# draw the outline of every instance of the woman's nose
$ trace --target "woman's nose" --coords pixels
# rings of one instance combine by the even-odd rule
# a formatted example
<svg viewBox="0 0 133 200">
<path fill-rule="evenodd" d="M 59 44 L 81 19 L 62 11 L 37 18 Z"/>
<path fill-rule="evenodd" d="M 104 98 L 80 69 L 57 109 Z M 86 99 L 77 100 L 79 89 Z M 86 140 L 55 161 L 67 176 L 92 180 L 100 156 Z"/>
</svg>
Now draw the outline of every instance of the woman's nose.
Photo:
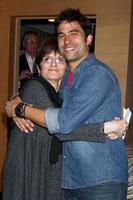
<svg viewBox="0 0 133 200">
<path fill-rule="evenodd" d="M 56 66 L 57 65 L 57 61 L 55 57 L 55 60 L 53 57 L 51 64 L 51 66 Z"/>
<path fill-rule="evenodd" d="M 53 66 L 54 66 L 58 63 L 55 62 L 57 61 L 53 59 L 52 63 L 50 64 Z"/>
</svg>

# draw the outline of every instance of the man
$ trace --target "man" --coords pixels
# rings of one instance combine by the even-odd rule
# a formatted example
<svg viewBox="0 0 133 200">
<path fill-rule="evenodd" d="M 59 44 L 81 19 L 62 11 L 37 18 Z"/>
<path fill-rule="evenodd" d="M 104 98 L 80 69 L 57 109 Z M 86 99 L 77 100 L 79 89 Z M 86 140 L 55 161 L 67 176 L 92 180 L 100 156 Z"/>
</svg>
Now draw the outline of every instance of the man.
<svg viewBox="0 0 133 200">
<path fill-rule="evenodd" d="M 7 103 L 7 109 L 9 116 L 19 116 L 28 118 L 35 122 L 46 126 L 51 134 L 56 132 L 66 134 L 85 123 L 94 123 L 100 121 L 105 121 L 113 119 L 120 116 L 121 106 L 121 97 L 119 85 L 117 80 L 111 69 L 107 65 L 96 59 L 94 55 L 89 54 L 89 46 L 92 40 L 90 25 L 87 18 L 81 14 L 79 10 L 73 9 L 69 9 L 62 11 L 56 21 L 58 42 L 60 51 L 69 64 L 61 86 L 61 93 L 63 100 L 63 106 L 58 109 L 48 108 L 46 111 L 32 107 L 22 103 L 15 108 L 15 115 L 14 112 L 15 102 Z M 113 141 L 107 138 L 104 144 L 79 141 L 65 142 L 63 148 L 62 177 L 62 188 L 64 188 L 65 194 L 65 200 L 126 200 L 126 194 L 128 177 L 127 160 L 123 142 L 120 138 Z M 26 127 L 20 124 L 17 125 L 23 130 L 27 130 L 30 126 L 25 123 Z M 121 120 L 118 120 L 121 124 L 120 134 L 127 127 L 122 124 Z M 112 127 L 112 132 L 117 130 L 116 125 L 117 121 L 113 120 L 114 126 Z M 108 121 L 105 125 L 106 131 L 110 129 Z M 9 105 L 13 104 L 12 109 Z"/>
<path fill-rule="evenodd" d="M 38 46 L 38 37 L 37 33 L 36 33 L 32 31 L 28 31 L 26 32 L 25 33 L 23 39 L 23 43 L 24 53 L 20 55 L 19 62 L 19 75 L 20 87 L 22 87 L 22 86 L 26 80 L 30 78 L 36 71 L 34 71 L 35 59 Z"/>
</svg>

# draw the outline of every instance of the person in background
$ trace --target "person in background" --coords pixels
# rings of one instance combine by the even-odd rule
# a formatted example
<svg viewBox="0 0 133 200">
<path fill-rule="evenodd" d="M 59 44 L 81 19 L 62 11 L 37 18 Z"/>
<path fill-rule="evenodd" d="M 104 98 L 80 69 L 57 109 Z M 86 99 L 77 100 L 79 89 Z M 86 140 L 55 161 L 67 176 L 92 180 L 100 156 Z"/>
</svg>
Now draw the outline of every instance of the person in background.
<svg viewBox="0 0 133 200">
<path fill-rule="evenodd" d="M 39 42 L 39 38 L 37 33 L 33 31 L 26 31 L 24 34 L 22 42 L 22 46 L 23 48 L 22 52 L 19 57 L 19 69 L 18 86 L 18 91 L 19 93 L 21 89 L 26 81 L 33 77 L 37 75 L 37 71 L 35 62 L 36 54 Z M 11 130 L 13 125 L 12 120 L 8 119 L 7 121 L 8 129 L 8 138 L 10 138 L 10 130 Z"/>
<path fill-rule="evenodd" d="M 18 99 L 7 103 L 6 109 L 9 116 L 25 117 L 41 125 L 46 126 L 51 134 L 56 133 L 64 134 L 65 135 L 79 127 L 83 124 L 111 120 L 116 117 L 120 117 L 121 109 L 121 94 L 119 84 L 117 79 L 110 67 L 97 59 L 96 59 L 95 55 L 89 53 L 89 46 L 92 41 L 91 28 L 88 19 L 77 9 L 68 9 L 61 12 L 59 16 L 56 20 L 57 34 L 59 49 L 61 54 L 67 61 L 68 66 L 60 88 L 61 96 L 63 99 L 63 105 L 59 108 L 52 108 L 52 107 L 42 110 L 28 105 L 24 103 L 20 103 Z M 108 136 L 104 143 L 77 141 L 68 141 L 63 143 L 62 179 L 62 183 L 61 185 L 64 190 L 65 196 L 65 200 L 113 200 L 126 200 L 127 185 L 128 179 L 128 163 L 123 140 L 120 137 L 112 141 Z M 122 126 L 121 132 L 126 130 L 126 124 Z M 20 123 L 21 130 L 25 130 L 24 126 Z M 26 128 L 27 130 L 30 125 L 25 122 Z M 112 129 L 116 127 L 113 125 Z"/>
<path fill-rule="evenodd" d="M 35 62 L 36 54 L 39 42 L 39 38 L 36 32 L 30 31 L 28 31 L 24 33 L 23 40 L 23 44 L 22 42 L 23 48 L 23 53 L 20 55 L 19 60 L 19 73 L 20 89 L 23 86 L 24 82 L 30 78 L 33 75 L 37 73 L 35 66 Z"/>
</svg>

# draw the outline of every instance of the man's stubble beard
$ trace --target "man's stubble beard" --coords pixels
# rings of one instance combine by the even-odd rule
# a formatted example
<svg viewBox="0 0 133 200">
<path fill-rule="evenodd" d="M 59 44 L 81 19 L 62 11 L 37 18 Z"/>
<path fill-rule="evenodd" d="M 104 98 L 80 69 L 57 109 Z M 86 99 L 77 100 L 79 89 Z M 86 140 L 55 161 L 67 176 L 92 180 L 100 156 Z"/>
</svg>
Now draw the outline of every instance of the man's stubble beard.
<svg viewBox="0 0 133 200">
<path fill-rule="evenodd" d="M 80 55 L 79 57 L 78 55 L 76 52 L 73 54 L 69 53 L 69 54 L 62 52 L 61 53 L 61 54 L 65 59 L 68 63 L 69 65 L 69 63 L 78 61 L 80 59 Z"/>
</svg>

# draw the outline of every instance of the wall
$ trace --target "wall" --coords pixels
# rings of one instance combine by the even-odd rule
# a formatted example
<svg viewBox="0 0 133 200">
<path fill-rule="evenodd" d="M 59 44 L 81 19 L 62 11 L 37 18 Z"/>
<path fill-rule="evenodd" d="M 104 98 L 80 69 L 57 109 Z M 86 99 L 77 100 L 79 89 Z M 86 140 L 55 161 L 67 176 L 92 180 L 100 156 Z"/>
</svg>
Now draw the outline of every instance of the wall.
<svg viewBox="0 0 133 200">
<path fill-rule="evenodd" d="M 133 97 L 132 93 L 133 85 L 133 56 L 132 58 L 133 54 L 133 2 L 132 0 L 131 14 L 130 27 L 129 44 L 128 62 L 128 64 L 127 78 L 126 91 L 126 103 L 125 103 L 128 107 L 130 104 L 130 107 L 132 110 L 133 113 Z M 130 125 L 129 127 L 127 136 L 126 141 L 126 142 L 128 145 L 132 145 L 133 143 L 133 118 L 132 116 Z"/>
<path fill-rule="evenodd" d="M 3 113 L 5 103 L 8 98 L 8 87 L 12 85 L 12 73 L 8 74 L 13 70 L 8 71 L 15 66 L 9 66 L 9 55 L 11 59 L 12 51 L 11 53 L 9 49 L 10 45 L 13 45 L 13 40 L 10 44 L 10 16 L 33 16 L 54 15 L 58 14 L 62 9 L 69 7 L 75 8 L 79 7 L 84 14 L 96 14 L 97 23 L 96 34 L 96 49 L 97 57 L 104 60 L 107 64 L 111 65 L 117 76 L 120 82 L 121 87 L 122 91 L 122 96 L 123 106 L 125 103 L 125 99 L 127 78 L 128 60 L 129 35 L 130 25 L 130 20 L 131 0 L 95 0 L 69 0 L 65 1 L 59 0 L 37 0 L 39 1 L 33 0 L 0 0 L 0 48 L 0 99 L 0 161 L 0 175 L 2 171 L 3 162 L 6 154 L 7 136 L 6 119 Z"/>
</svg>

